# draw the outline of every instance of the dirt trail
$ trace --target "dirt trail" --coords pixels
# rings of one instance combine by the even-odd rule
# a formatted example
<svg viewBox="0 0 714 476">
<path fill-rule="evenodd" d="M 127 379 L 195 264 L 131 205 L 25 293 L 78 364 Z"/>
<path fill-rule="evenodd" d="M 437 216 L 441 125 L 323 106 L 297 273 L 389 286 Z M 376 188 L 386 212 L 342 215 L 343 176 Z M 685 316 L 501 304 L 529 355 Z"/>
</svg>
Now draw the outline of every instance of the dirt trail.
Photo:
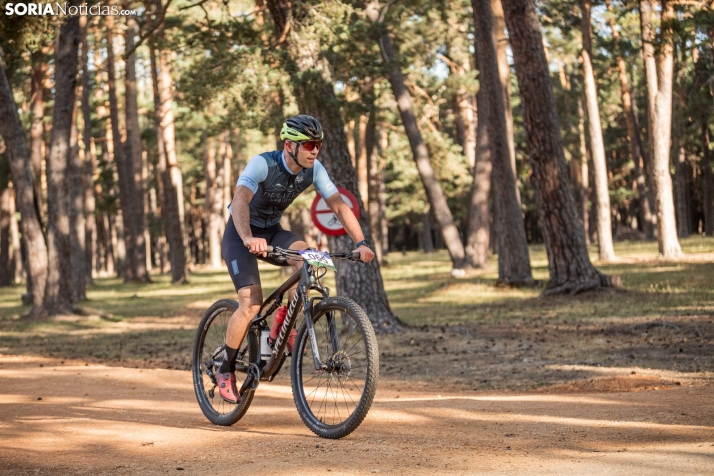
<svg viewBox="0 0 714 476">
<path fill-rule="evenodd" d="M 468 474 L 528 473 L 533 474 L 714 474 L 714 388 L 705 386 L 625 393 L 539 393 L 451 392 L 435 387 L 419 387 L 381 380 L 376 400 L 364 424 L 352 435 L 338 442 L 316 438 L 303 424 L 295 411 L 288 379 L 261 385 L 249 413 L 232 428 L 214 427 L 203 417 L 193 397 L 190 372 L 182 371 L 121 368 L 39 358 L 0 355 L 0 474 L 204 474 L 208 473 L 267 474 Z"/>
</svg>

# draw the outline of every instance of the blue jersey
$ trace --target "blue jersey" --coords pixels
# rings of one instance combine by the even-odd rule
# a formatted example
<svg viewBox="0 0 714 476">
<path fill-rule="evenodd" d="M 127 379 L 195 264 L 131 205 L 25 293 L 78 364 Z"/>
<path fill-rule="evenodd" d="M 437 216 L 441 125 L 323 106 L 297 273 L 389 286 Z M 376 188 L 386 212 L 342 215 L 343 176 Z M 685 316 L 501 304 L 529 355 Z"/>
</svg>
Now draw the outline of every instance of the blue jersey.
<svg viewBox="0 0 714 476">
<path fill-rule="evenodd" d="M 324 167 L 319 161 L 315 160 L 314 167 L 310 169 L 304 169 L 296 173 L 289 169 L 286 162 L 282 151 L 277 150 L 258 155 L 250 159 L 238 180 L 236 186 L 242 185 L 250 189 L 254 194 L 249 206 L 251 225 L 262 228 L 266 228 L 278 224 L 285 209 L 294 201 L 296 197 L 313 183 L 323 198 L 327 198 L 338 192 L 337 188 L 330 179 Z"/>
</svg>

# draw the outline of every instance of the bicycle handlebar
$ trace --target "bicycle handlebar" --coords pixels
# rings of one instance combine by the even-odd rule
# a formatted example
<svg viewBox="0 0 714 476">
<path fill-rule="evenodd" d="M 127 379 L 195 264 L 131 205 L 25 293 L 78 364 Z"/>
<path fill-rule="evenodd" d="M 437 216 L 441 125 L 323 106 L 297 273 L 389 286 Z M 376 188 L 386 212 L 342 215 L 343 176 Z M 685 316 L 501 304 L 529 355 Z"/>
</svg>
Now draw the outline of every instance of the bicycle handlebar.
<svg viewBox="0 0 714 476">
<path fill-rule="evenodd" d="M 278 247 L 274 247 L 268 244 L 267 249 L 268 253 L 277 255 L 277 257 L 287 255 L 295 257 L 299 257 L 298 250 L 285 249 Z M 330 253 L 331 257 L 339 259 L 344 259 L 352 261 L 361 261 L 359 252 L 345 252 L 341 253 Z"/>
</svg>

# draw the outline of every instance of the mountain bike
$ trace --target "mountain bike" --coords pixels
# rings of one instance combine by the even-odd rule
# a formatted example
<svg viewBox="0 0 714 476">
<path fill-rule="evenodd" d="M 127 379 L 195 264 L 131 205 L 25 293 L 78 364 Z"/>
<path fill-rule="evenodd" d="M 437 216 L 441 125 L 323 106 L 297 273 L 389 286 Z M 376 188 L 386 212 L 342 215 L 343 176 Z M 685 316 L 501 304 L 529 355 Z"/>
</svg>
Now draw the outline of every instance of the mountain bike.
<svg viewBox="0 0 714 476">
<path fill-rule="evenodd" d="M 194 388 L 199 405 L 205 416 L 216 425 L 230 426 L 242 418 L 248 410 L 259 382 L 274 380 L 288 357 L 287 344 L 291 330 L 295 327 L 301 310 L 303 319 L 292 350 L 290 375 L 293 397 L 299 415 L 308 428 L 320 437 L 334 439 L 342 438 L 355 430 L 365 418 L 373 401 L 378 379 L 379 355 L 375 333 L 368 316 L 360 306 L 347 297 L 329 296 L 329 290 L 320 282 L 328 269 L 336 270 L 332 258 L 359 262 L 359 253 L 327 253 L 314 250 L 292 250 L 268 246 L 268 256 L 280 260 L 303 260 L 303 265 L 262 303 L 236 356 L 236 373 L 241 399 L 237 404 L 224 401 L 217 392 L 215 375 L 226 357 L 225 340 L 228 321 L 239 305 L 234 299 L 221 299 L 208 308 L 199 325 L 194 346 L 192 364 Z M 278 337 L 271 347 L 268 342 L 269 328 L 266 319 L 281 306 L 285 295 L 297 283 L 297 287 Z M 319 295 L 309 296 L 311 290 L 317 291 Z"/>
</svg>

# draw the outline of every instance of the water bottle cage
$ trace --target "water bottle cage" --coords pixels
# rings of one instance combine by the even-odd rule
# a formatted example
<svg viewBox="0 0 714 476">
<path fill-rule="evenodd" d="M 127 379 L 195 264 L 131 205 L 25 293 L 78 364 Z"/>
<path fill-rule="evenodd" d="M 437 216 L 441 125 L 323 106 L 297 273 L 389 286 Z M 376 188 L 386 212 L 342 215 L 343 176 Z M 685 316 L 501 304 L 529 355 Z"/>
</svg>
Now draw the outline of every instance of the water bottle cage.
<svg viewBox="0 0 714 476">
<path fill-rule="evenodd" d="M 269 336 L 268 335 L 267 341 L 268 345 L 272 348 L 274 348 L 276 341 L 277 340 L 273 339 Z"/>
</svg>

